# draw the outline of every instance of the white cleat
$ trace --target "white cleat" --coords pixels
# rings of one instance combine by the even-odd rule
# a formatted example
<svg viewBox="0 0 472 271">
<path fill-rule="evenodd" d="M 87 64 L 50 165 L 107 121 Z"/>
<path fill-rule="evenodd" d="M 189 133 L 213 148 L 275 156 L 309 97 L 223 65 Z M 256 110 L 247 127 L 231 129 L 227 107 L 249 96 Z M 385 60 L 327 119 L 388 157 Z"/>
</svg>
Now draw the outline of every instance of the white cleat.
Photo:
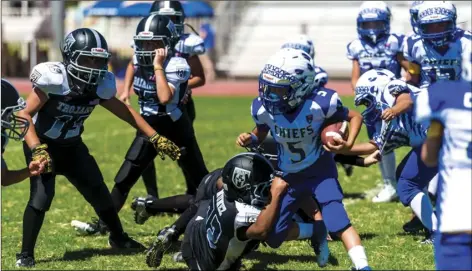
<svg viewBox="0 0 472 271">
<path fill-rule="evenodd" d="M 372 200 L 372 202 L 377 203 L 391 202 L 397 198 L 397 195 L 395 187 L 391 184 L 385 184 L 383 188 Z"/>
</svg>

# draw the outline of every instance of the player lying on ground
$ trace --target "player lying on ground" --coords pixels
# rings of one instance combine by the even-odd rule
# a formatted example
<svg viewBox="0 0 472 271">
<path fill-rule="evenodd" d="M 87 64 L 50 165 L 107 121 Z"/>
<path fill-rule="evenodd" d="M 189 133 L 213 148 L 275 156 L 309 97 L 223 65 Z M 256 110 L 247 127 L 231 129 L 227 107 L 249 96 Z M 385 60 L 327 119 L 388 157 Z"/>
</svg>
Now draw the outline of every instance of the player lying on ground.
<svg viewBox="0 0 472 271">
<path fill-rule="evenodd" d="M 438 233 L 435 239 L 435 261 L 437 270 L 472 270 L 472 251 L 471 247 L 472 241 L 472 188 L 471 184 L 472 176 L 472 84 L 472 55 L 470 51 L 462 54 L 462 80 L 453 82 L 444 81 L 431 85 L 427 92 L 423 92 L 418 96 L 416 106 L 416 120 L 431 122 L 427 138 L 423 145 L 421 156 L 426 165 L 435 167 L 439 164 L 439 175 L 437 208 L 438 220 Z M 450 90 L 455 91 L 453 96 Z"/>
<path fill-rule="evenodd" d="M 24 109 L 26 105 L 24 99 L 20 97 L 15 87 L 9 82 L 1 78 L 1 139 L 2 147 L 1 152 L 2 156 L 1 161 L 1 186 L 8 186 L 20 182 L 29 177 L 38 175 L 44 171 L 47 161 L 43 158 L 35 161 L 31 161 L 27 168 L 19 170 L 9 170 L 6 163 L 3 158 L 3 154 L 6 148 L 9 139 L 18 140 L 23 140 L 24 136 L 29 128 L 29 121 L 16 115 L 17 112 Z"/>
<path fill-rule="evenodd" d="M 30 126 L 25 136 L 24 151 L 27 162 L 44 158 L 49 161 L 42 175 L 31 177 L 31 192 L 23 219 L 23 237 L 21 253 L 17 255 L 17 266 L 25 267 L 34 266 L 34 248 L 47 211 L 51 205 L 55 191 L 55 178 L 57 174 L 65 176 L 78 190 L 110 229 L 109 243 L 112 247 L 126 249 L 131 248 L 144 249 L 142 245 L 129 237 L 124 231 L 99 167 L 81 137 L 84 128 L 83 123 L 90 116 L 96 105 L 100 105 L 144 134 L 149 142 L 164 159 L 164 153 L 174 160 L 180 158 L 180 150 L 175 144 L 157 133 L 139 114 L 116 98 L 116 84 L 114 75 L 106 69 L 110 56 L 105 38 L 95 30 L 87 28 L 81 28 L 73 31 L 66 36 L 61 47 L 64 62 L 47 62 L 36 65 L 31 72 L 30 78 L 33 84 L 33 91 L 28 95 L 26 108 L 18 113 L 32 124 L 32 117 L 35 116 L 34 126 Z"/>
<path fill-rule="evenodd" d="M 283 196 L 279 218 L 267 240 L 267 244 L 274 248 L 279 247 L 286 238 L 292 218 L 303 202 L 315 196 L 323 213 L 323 219 L 328 230 L 337 234 L 342 240 L 354 264 L 356 269 L 369 269 L 364 249 L 361 244 L 359 236 L 350 221 L 342 203 L 343 195 L 337 177 L 337 169 L 332 154 L 324 151 L 320 138 L 321 127 L 326 123 L 334 121 L 349 121 L 350 129 L 347 141 L 337 142 L 336 146 L 331 146 L 332 150 L 350 149 L 356 138 L 362 123 L 362 118 L 359 113 L 350 110 L 343 106 L 341 101 L 334 90 L 323 88 L 317 91 L 313 81 L 315 75 L 311 57 L 300 50 L 282 49 L 270 58 L 261 73 L 259 79 L 259 97 L 252 102 L 251 113 L 257 127 L 250 134 L 244 133 L 239 136 L 237 141 L 240 146 L 246 146 L 263 142 L 269 130 L 280 147 L 278 154 L 278 167 L 281 171 L 277 174 L 276 178 L 280 178 L 289 183 L 291 189 Z M 323 241 L 326 240 L 327 232 L 325 228 Z"/>
<path fill-rule="evenodd" d="M 420 160 L 421 145 L 425 139 L 427 128 L 414 120 L 413 115 L 413 102 L 411 96 L 418 93 L 418 89 L 401 80 L 395 79 L 395 75 L 386 69 L 370 70 L 360 77 L 356 87 L 355 106 L 366 106 L 362 113 L 364 117 L 364 122 L 373 139 L 369 143 L 357 143 L 349 150 L 339 152 L 346 154 L 367 155 L 377 150 L 386 153 L 390 152 L 399 147 L 410 146 L 411 150 L 397 167 L 398 182 L 397 191 L 401 202 L 406 206 L 410 206 L 415 213 L 429 230 L 425 241 L 429 242 L 430 233 L 436 229 L 436 220 L 430 200 L 423 190 L 437 173 L 437 168 L 429 168 Z"/>
</svg>

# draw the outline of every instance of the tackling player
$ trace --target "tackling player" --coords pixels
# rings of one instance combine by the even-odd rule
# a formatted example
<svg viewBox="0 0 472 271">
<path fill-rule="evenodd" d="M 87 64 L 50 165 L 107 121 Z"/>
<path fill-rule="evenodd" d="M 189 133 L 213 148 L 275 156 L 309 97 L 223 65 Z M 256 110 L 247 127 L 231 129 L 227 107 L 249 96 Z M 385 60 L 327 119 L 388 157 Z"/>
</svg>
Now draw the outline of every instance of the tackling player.
<svg viewBox="0 0 472 271">
<path fill-rule="evenodd" d="M 472 83 L 472 52 L 467 54 L 463 54 L 462 65 L 462 81 L 442 81 L 432 85 L 418 96 L 416 106 L 416 117 L 418 121 L 426 121 L 431 122 L 427 138 L 423 145 L 421 156 L 426 165 L 434 167 L 439 166 L 438 199 L 437 198 L 438 231 L 435 240 L 435 261 L 437 270 L 472 270 L 472 252 L 471 248 L 472 240 L 472 187 L 471 183 L 472 177 Z M 454 89 L 454 95 L 451 95 L 450 89 Z"/>
<path fill-rule="evenodd" d="M 356 269 L 369 268 L 364 249 L 361 245 L 359 236 L 352 226 L 342 203 L 343 195 L 337 179 L 337 171 L 332 154 L 324 151 L 319 135 L 321 126 L 327 119 L 346 120 L 350 122 L 349 139 L 331 147 L 333 150 L 340 149 L 350 149 L 357 136 L 362 123 L 362 118 L 359 114 L 344 107 L 334 90 L 326 89 L 315 93 L 313 59 L 303 51 L 286 48 L 279 51 L 270 58 L 261 73 L 259 80 L 259 97 L 253 101 L 251 112 L 257 127 L 250 133 L 242 133 L 237 140 L 237 145 L 246 146 L 260 142 L 264 140 L 269 130 L 280 147 L 278 154 L 278 165 L 281 170 L 275 178 L 281 178 L 290 184 L 290 190 L 283 196 L 278 220 L 267 240 L 267 244 L 274 248 L 279 247 L 286 238 L 288 233 L 288 226 L 295 212 L 303 201 L 315 195 L 323 211 L 325 224 L 330 232 L 335 232 L 343 241 Z"/>
<path fill-rule="evenodd" d="M 1 79 L 1 138 L 2 147 L 1 152 L 2 156 L 1 161 L 2 164 L 1 169 L 1 186 L 8 186 L 20 182 L 29 177 L 38 175 L 43 172 L 44 169 L 47 162 L 45 159 L 36 160 L 29 163 L 28 167 L 21 170 L 9 170 L 5 161 L 3 158 L 3 154 L 8 143 L 8 139 L 19 140 L 23 140 L 24 136 L 29 128 L 29 121 L 16 115 L 18 111 L 23 110 L 26 106 L 24 99 L 20 97 L 17 90 L 11 83 L 4 79 Z"/>
<path fill-rule="evenodd" d="M 28 96 L 26 108 L 18 113 L 32 124 L 32 117 L 35 117 L 35 125 L 30 127 L 25 135 L 24 151 L 27 162 L 40 159 L 47 159 L 47 164 L 43 174 L 31 178 L 31 193 L 23 219 L 23 239 L 21 253 L 17 255 L 17 266 L 34 266 L 34 247 L 47 210 L 52 202 L 55 190 L 55 178 L 57 174 L 64 175 L 78 190 L 93 207 L 97 214 L 108 226 L 110 230 L 109 242 L 112 247 L 121 248 L 144 248 L 141 244 L 132 239 L 124 232 L 113 202 L 97 163 L 82 140 L 81 135 L 84 129 L 83 123 L 89 117 L 96 105 L 100 104 L 116 116 L 142 132 L 150 143 L 162 157 L 166 154 L 173 159 L 179 158 L 180 154 L 179 148 L 166 138 L 158 134 L 138 113 L 115 98 L 116 88 L 114 75 L 106 69 L 110 56 L 105 38 L 95 30 L 87 28 L 81 28 L 73 31 L 66 36 L 61 47 L 64 62 L 47 62 L 36 65 L 31 72 L 30 78 L 33 84 L 33 90 Z"/>
<path fill-rule="evenodd" d="M 437 168 L 429 168 L 420 160 L 421 145 L 426 137 L 427 128 L 414 120 L 413 115 L 413 102 L 410 94 L 419 92 L 416 88 L 401 80 L 396 79 L 395 75 L 386 69 L 370 70 L 360 77 L 356 87 L 355 106 L 366 106 L 362 113 L 368 132 L 374 135 L 369 143 L 357 143 L 349 151 L 341 152 L 345 154 L 364 155 L 369 154 L 377 150 L 386 153 L 403 146 L 410 146 L 411 150 L 397 167 L 398 184 L 397 189 L 400 201 L 406 206 L 410 207 L 429 231 L 425 241 L 429 243 L 432 231 L 436 230 L 436 220 L 430 200 L 423 190 L 437 173 Z"/>
<path fill-rule="evenodd" d="M 390 29 L 391 12 L 387 4 L 381 1 L 366 1 L 361 4 L 357 20 L 357 26 L 358 38 L 347 45 L 347 58 L 352 60 L 352 76 L 351 80 L 352 88 L 354 89 L 361 75 L 370 70 L 379 68 L 390 70 L 397 78 L 401 78 L 401 73 L 402 63 L 407 69 L 407 64 L 404 60 L 401 49 L 404 37 L 403 35 L 391 34 Z M 396 189 L 395 168 L 396 165 L 394 152 L 385 153 L 379 165 L 384 184 L 383 189 L 371 200 L 374 202 L 389 202 L 393 200 L 397 197 Z M 368 134 L 370 139 L 372 139 L 372 134 Z"/>
</svg>

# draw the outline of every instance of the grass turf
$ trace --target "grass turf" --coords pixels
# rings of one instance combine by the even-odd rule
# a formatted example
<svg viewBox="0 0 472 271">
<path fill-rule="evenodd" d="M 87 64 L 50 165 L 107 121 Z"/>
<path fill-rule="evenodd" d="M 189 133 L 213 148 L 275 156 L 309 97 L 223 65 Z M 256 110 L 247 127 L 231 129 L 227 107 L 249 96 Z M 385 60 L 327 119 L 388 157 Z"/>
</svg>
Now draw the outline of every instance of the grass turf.
<svg viewBox="0 0 472 271">
<path fill-rule="evenodd" d="M 429 270 L 434 269 L 432 246 L 419 244 L 420 236 L 405 235 L 400 226 L 410 218 L 410 211 L 399 203 L 373 204 L 368 196 L 373 196 L 372 190 L 380 181 L 380 174 L 377 165 L 370 168 L 355 168 L 353 177 L 347 178 L 340 167 L 339 178 L 345 194 L 344 202 L 353 224 L 360 234 L 371 265 L 374 269 L 405 270 Z M 106 236 L 81 237 L 77 235 L 70 225 L 70 221 L 74 219 L 86 221 L 95 216 L 94 212 L 72 185 L 63 176 L 57 176 L 56 193 L 51 209 L 47 214 L 36 246 L 35 257 L 37 262 L 36 269 L 92 269 L 147 270 L 144 254 L 119 254 L 109 249 Z M 228 158 L 242 150 L 235 145 L 235 139 L 240 132 L 249 131 L 254 125 L 250 116 L 250 98 L 235 98 L 196 97 L 197 119 L 195 125 L 198 141 L 209 170 L 221 167 Z M 85 124 L 84 140 L 100 166 L 108 187 L 112 187 L 114 178 L 134 135 L 134 130 L 99 106 Z M 1 245 L 2 269 L 14 269 L 15 255 L 21 248 L 23 210 L 29 198 L 29 185 L 27 180 L 19 184 L 2 189 L 1 199 L 2 217 Z M 308 242 L 294 241 L 284 244 L 276 250 L 261 246 L 258 251 L 251 253 L 243 262 L 249 270 L 273 269 L 298 270 L 310 270 L 319 269 L 315 262 L 314 254 Z M 151 243 L 159 229 L 173 222 L 177 216 L 160 216 L 152 218 L 143 225 L 136 225 L 129 205 L 133 196 L 141 196 L 147 194 L 142 181 L 138 181 L 120 214 L 125 230 L 133 237 L 147 245 Z M 185 192 L 183 176 L 176 163 L 168 160 L 156 160 L 161 198 Z M 351 262 L 341 242 L 329 242 L 332 255 L 330 263 L 325 269 L 350 269 Z M 11 141 L 4 155 L 10 169 L 19 169 L 25 165 L 21 144 Z M 186 265 L 172 262 L 171 255 L 166 255 L 160 268 L 164 270 L 171 269 L 184 269 Z M 401 160 L 408 149 L 400 149 L 397 153 L 397 163 Z M 352 98 L 343 98 L 345 105 L 353 108 Z M 367 141 L 365 127 L 358 140 Z M 132 103 L 136 105 L 136 96 Z"/>
</svg>

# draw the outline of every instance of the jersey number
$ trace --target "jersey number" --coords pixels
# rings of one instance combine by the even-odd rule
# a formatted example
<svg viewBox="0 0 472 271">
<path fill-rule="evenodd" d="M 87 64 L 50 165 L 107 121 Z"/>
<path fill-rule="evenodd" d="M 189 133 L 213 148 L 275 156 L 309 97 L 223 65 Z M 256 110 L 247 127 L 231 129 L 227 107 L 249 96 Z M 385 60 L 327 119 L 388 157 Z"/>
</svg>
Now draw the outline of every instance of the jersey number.
<svg viewBox="0 0 472 271">
<path fill-rule="evenodd" d="M 206 222 L 206 228 L 207 232 L 206 236 L 208 241 L 209 246 L 213 249 L 216 249 L 217 246 L 216 246 L 222 233 L 221 224 L 218 218 L 217 213 L 216 202 L 214 199 L 213 202 L 209 205 L 208 210 L 208 218 Z"/>
<path fill-rule="evenodd" d="M 306 155 L 304 149 L 300 147 L 297 147 L 298 144 L 302 142 L 300 141 L 298 142 L 287 142 L 287 145 L 289 149 L 292 154 L 290 159 L 292 163 L 296 163 L 300 162 L 306 158 Z M 293 155 L 295 155 L 297 154 L 299 155 L 299 159 L 292 159 Z"/>
<path fill-rule="evenodd" d="M 427 73 L 428 77 L 430 78 L 432 83 L 436 82 L 438 79 L 441 80 L 455 80 L 456 76 L 455 69 L 453 68 L 431 68 Z"/>
<path fill-rule="evenodd" d="M 69 115 L 64 115 L 57 117 L 54 123 L 50 129 L 44 134 L 51 139 L 56 139 L 60 137 L 64 132 L 67 132 L 63 138 L 66 139 L 78 136 L 80 134 L 80 130 L 83 124 L 88 115 L 81 116 L 72 122 L 73 117 Z"/>
</svg>

